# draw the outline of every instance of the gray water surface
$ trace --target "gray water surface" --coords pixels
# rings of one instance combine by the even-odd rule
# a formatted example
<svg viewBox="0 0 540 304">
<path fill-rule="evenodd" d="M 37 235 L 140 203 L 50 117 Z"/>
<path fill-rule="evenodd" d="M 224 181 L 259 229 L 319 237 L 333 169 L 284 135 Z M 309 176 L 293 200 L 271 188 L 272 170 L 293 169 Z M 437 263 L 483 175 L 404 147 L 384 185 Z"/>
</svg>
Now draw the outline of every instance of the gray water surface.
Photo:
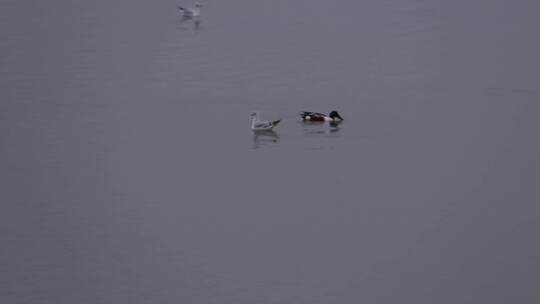
<svg viewBox="0 0 540 304">
<path fill-rule="evenodd" d="M 419 1 L 393 0 L 205 1 L 200 26 L 181 21 L 175 5 L 191 2 L 126 0 L 70 1 L 0 1 L 0 303 L 247 303 L 538 303 L 540 299 L 540 142 L 540 74 L 539 5 L 532 1 Z M 337 109 L 346 120 L 338 126 L 302 124 L 297 113 L 304 110 L 326 112 Z M 284 119 L 272 134 L 253 134 L 249 128 L 249 114 L 256 109 L 264 119 Z"/>
</svg>

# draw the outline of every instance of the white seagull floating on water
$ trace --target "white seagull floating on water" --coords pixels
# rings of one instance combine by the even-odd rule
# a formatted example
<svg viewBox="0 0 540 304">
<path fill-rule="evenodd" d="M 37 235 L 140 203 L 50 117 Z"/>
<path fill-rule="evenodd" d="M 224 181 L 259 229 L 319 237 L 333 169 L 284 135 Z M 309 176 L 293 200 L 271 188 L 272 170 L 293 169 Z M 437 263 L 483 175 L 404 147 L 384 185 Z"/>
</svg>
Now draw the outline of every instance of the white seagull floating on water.
<svg viewBox="0 0 540 304">
<path fill-rule="evenodd" d="M 276 125 L 280 123 L 281 119 L 280 119 L 273 121 L 267 121 L 259 120 L 258 115 L 255 111 L 251 115 L 251 120 L 252 118 L 251 125 L 251 129 L 254 131 L 271 131 Z"/>
<path fill-rule="evenodd" d="M 194 5 L 194 8 L 187 8 L 180 6 L 178 6 L 178 9 L 183 13 L 183 17 L 186 18 L 195 18 L 200 17 L 202 4 L 198 2 L 197 1 Z"/>
</svg>

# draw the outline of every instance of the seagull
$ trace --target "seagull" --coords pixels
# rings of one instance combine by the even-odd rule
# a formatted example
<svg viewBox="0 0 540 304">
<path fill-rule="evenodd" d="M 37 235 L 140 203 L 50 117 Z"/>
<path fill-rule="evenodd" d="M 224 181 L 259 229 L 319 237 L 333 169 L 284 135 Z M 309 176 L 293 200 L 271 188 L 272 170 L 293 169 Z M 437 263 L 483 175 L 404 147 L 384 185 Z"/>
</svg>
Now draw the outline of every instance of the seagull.
<svg viewBox="0 0 540 304">
<path fill-rule="evenodd" d="M 198 1 L 194 4 L 194 8 L 187 8 L 180 6 L 178 6 L 178 9 L 183 13 L 183 17 L 186 18 L 196 18 L 200 16 L 202 4 L 201 5 Z"/>
<path fill-rule="evenodd" d="M 254 131 L 271 131 L 276 125 L 280 123 L 281 119 L 280 119 L 273 121 L 267 121 L 259 120 L 258 116 L 259 115 L 255 112 L 250 115 L 251 117 L 251 129 Z"/>
<path fill-rule="evenodd" d="M 332 122 L 343 121 L 344 119 L 339 115 L 337 111 L 333 111 L 328 114 L 330 115 L 321 114 L 323 113 L 311 112 L 307 112 L 305 111 L 300 113 L 301 116 L 303 121 L 305 121 Z"/>
</svg>

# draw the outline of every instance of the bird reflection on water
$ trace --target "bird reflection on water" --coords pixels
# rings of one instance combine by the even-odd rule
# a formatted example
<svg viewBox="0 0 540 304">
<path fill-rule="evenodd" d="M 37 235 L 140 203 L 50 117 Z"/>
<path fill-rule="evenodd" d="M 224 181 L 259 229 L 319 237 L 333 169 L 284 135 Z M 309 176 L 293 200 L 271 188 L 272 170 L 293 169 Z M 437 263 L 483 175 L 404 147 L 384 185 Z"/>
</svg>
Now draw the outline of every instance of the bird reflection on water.
<svg viewBox="0 0 540 304">
<path fill-rule="evenodd" d="M 200 30 L 201 24 L 201 20 L 198 18 L 191 17 L 187 16 L 182 16 L 178 17 L 178 24 L 177 29 L 182 30 L 188 30 L 192 28 L 194 30 L 193 31 L 197 32 Z M 192 27 L 190 25 L 192 22 Z"/>
<path fill-rule="evenodd" d="M 301 123 L 305 126 L 304 131 L 305 135 L 310 136 L 323 135 L 325 134 L 334 136 L 338 132 L 341 130 L 342 121 L 337 121 L 328 123 L 324 122 L 304 121 Z M 328 128 L 325 126 L 328 124 Z"/>
<path fill-rule="evenodd" d="M 279 134 L 274 131 L 254 131 L 253 134 L 253 149 L 257 149 L 265 147 L 277 146 L 279 142 Z"/>
<path fill-rule="evenodd" d="M 329 123 L 330 127 L 329 132 L 331 133 L 335 133 L 339 132 L 341 128 L 340 125 L 344 122 L 342 121 L 334 121 L 336 122 L 331 122 Z"/>
<path fill-rule="evenodd" d="M 193 17 L 195 16 L 183 15 L 179 15 L 177 21 L 177 29 L 182 30 L 188 30 L 193 29 L 193 31 L 197 32 L 200 30 L 201 26 L 201 19 L 199 16 Z"/>
</svg>

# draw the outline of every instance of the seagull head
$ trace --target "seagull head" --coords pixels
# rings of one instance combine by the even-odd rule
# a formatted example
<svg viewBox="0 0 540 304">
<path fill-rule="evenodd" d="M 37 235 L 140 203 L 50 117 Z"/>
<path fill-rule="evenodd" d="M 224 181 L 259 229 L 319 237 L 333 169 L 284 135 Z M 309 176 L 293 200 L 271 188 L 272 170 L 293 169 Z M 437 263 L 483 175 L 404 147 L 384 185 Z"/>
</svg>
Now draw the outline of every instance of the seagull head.
<svg viewBox="0 0 540 304">
<path fill-rule="evenodd" d="M 193 5 L 197 8 L 201 8 L 202 6 L 203 5 L 199 2 L 197 2 Z"/>
</svg>

